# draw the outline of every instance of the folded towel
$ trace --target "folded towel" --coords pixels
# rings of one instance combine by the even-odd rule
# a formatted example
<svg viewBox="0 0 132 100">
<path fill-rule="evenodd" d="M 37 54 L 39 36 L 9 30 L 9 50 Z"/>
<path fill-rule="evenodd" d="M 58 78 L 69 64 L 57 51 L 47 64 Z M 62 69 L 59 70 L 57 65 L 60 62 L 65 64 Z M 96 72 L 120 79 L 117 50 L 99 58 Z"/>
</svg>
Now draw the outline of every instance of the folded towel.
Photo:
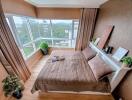
<svg viewBox="0 0 132 100">
<path fill-rule="evenodd" d="M 56 56 L 55 58 L 54 56 L 51 60 L 53 61 L 51 62 L 56 62 L 57 60 Z"/>
<path fill-rule="evenodd" d="M 66 59 L 62 56 L 58 58 L 58 61 L 61 61 Z"/>
<path fill-rule="evenodd" d="M 61 61 L 65 60 L 66 59 L 62 56 L 55 56 L 52 58 L 52 62 Z"/>
</svg>

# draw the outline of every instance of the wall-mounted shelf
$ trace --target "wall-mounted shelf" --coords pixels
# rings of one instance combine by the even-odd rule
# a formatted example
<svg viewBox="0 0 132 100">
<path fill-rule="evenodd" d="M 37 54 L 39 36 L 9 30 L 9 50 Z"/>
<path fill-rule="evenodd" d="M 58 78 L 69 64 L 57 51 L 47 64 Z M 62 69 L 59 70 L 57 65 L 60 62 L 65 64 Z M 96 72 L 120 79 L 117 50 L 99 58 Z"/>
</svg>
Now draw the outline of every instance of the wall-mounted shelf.
<svg viewBox="0 0 132 100">
<path fill-rule="evenodd" d="M 111 92 L 115 91 L 114 90 L 118 85 L 121 81 L 128 71 L 132 70 L 132 68 L 125 67 L 121 67 L 121 63 L 116 61 L 112 58 L 113 57 L 107 54 L 101 49 L 100 49 L 97 47 L 91 42 L 90 42 L 89 46 L 95 51 L 100 55 L 98 56 L 102 56 L 100 57 L 116 71 L 115 72 L 112 76 L 111 80 L 110 78 Z"/>
</svg>

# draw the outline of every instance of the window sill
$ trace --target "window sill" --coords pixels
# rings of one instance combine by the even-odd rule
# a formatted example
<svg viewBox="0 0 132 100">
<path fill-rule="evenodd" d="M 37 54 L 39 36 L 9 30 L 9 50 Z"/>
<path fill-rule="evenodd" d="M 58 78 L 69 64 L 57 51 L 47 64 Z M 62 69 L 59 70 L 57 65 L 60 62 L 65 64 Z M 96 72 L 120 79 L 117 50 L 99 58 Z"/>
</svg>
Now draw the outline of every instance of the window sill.
<svg viewBox="0 0 132 100">
<path fill-rule="evenodd" d="M 33 55 L 31 55 L 25 60 L 28 67 L 31 72 L 33 66 L 38 62 L 39 62 L 39 61 L 42 57 L 43 55 L 40 50 L 39 48 L 38 50 L 33 53 L 31 54 Z"/>
<path fill-rule="evenodd" d="M 40 51 L 40 49 L 37 49 L 37 50 L 33 52 L 28 56 L 25 58 L 25 61 L 27 61 L 33 57 L 36 53 Z"/>
<path fill-rule="evenodd" d="M 62 49 L 60 48 L 65 49 L 76 49 L 73 47 L 65 47 L 53 46 L 49 46 L 49 48 L 58 48 Z"/>
</svg>

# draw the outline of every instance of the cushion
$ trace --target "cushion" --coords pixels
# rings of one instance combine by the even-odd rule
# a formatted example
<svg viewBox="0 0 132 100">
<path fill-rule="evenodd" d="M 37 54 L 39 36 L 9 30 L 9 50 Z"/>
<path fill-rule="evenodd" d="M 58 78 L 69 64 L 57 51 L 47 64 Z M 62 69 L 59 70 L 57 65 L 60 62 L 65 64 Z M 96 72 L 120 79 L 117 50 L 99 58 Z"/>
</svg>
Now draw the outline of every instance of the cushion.
<svg viewBox="0 0 132 100">
<path fill-rule="evenodd" d="M 102 58 L 101 60 L 101 56 L 100 58 L 98 55 L 96 56 L 92 59 L 89 61 L 88 62 L 89 65 L 92 70 L 95 77 L 98 82 L 102 77 L 104 77 L 109 74 L 113 72 L 112 68 L 107 64 L 105 62 Z"/>
<path fill-rule="evenodd" d="M 85 57 L 87 61 L 91 59 L 96 56 L 96 52 L 89 47 L 88 47 L 86 48 L 82 51 L 82 52 Z"/>
</svg>

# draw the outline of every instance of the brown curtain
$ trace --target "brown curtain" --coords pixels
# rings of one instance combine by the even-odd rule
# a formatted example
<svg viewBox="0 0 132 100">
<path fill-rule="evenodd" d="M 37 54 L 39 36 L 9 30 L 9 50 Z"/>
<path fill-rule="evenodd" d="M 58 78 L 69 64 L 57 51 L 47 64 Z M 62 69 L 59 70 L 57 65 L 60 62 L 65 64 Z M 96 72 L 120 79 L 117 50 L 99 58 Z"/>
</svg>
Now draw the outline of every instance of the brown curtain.
<svg viewBox="0 0 132 100">
<path fill-rule="evenodd" d="M 87 47 L 92 36 L 94 31 L 95 23 L 96 18 L 98 9 L 94 8 L 84 8 L 82 9 L 81 10 L 81 15 L 78 31 L 78 36 L 77 37 L 75 50 L 82 50 Z"/>
<path fill-rule="evenodd" d="M 1 50 L 0 51 L 0 63 L 2 64 L 9 75 L 14 75 L 16 73 L 14 71 L 6 59 Z"/>
<path fill-rule="evenodd" d="M 0 48 L 2 53 L 6 60 L 7 61 L 7 65 L 10 66 L 11 66 L 11 67 L 15 73 L 17 75 L 24 81 L 26 81 L 29 77 L 31 73 L 30 73 L 29 69 L 28 69 L 26 64 L 18 47 L 16 44 L 10 29 L 6 21 L 6 19 L 4 15 L 4 13 L 2 9 L 1 0 L 0 2 Z M 2 57 L 0 58 L 1 62 L 3 61 L 6 61 L 1 59 L 3 58 Z M 5 62 L 3 62 L 3 63 L 4 64 Z"/>
</svg>

